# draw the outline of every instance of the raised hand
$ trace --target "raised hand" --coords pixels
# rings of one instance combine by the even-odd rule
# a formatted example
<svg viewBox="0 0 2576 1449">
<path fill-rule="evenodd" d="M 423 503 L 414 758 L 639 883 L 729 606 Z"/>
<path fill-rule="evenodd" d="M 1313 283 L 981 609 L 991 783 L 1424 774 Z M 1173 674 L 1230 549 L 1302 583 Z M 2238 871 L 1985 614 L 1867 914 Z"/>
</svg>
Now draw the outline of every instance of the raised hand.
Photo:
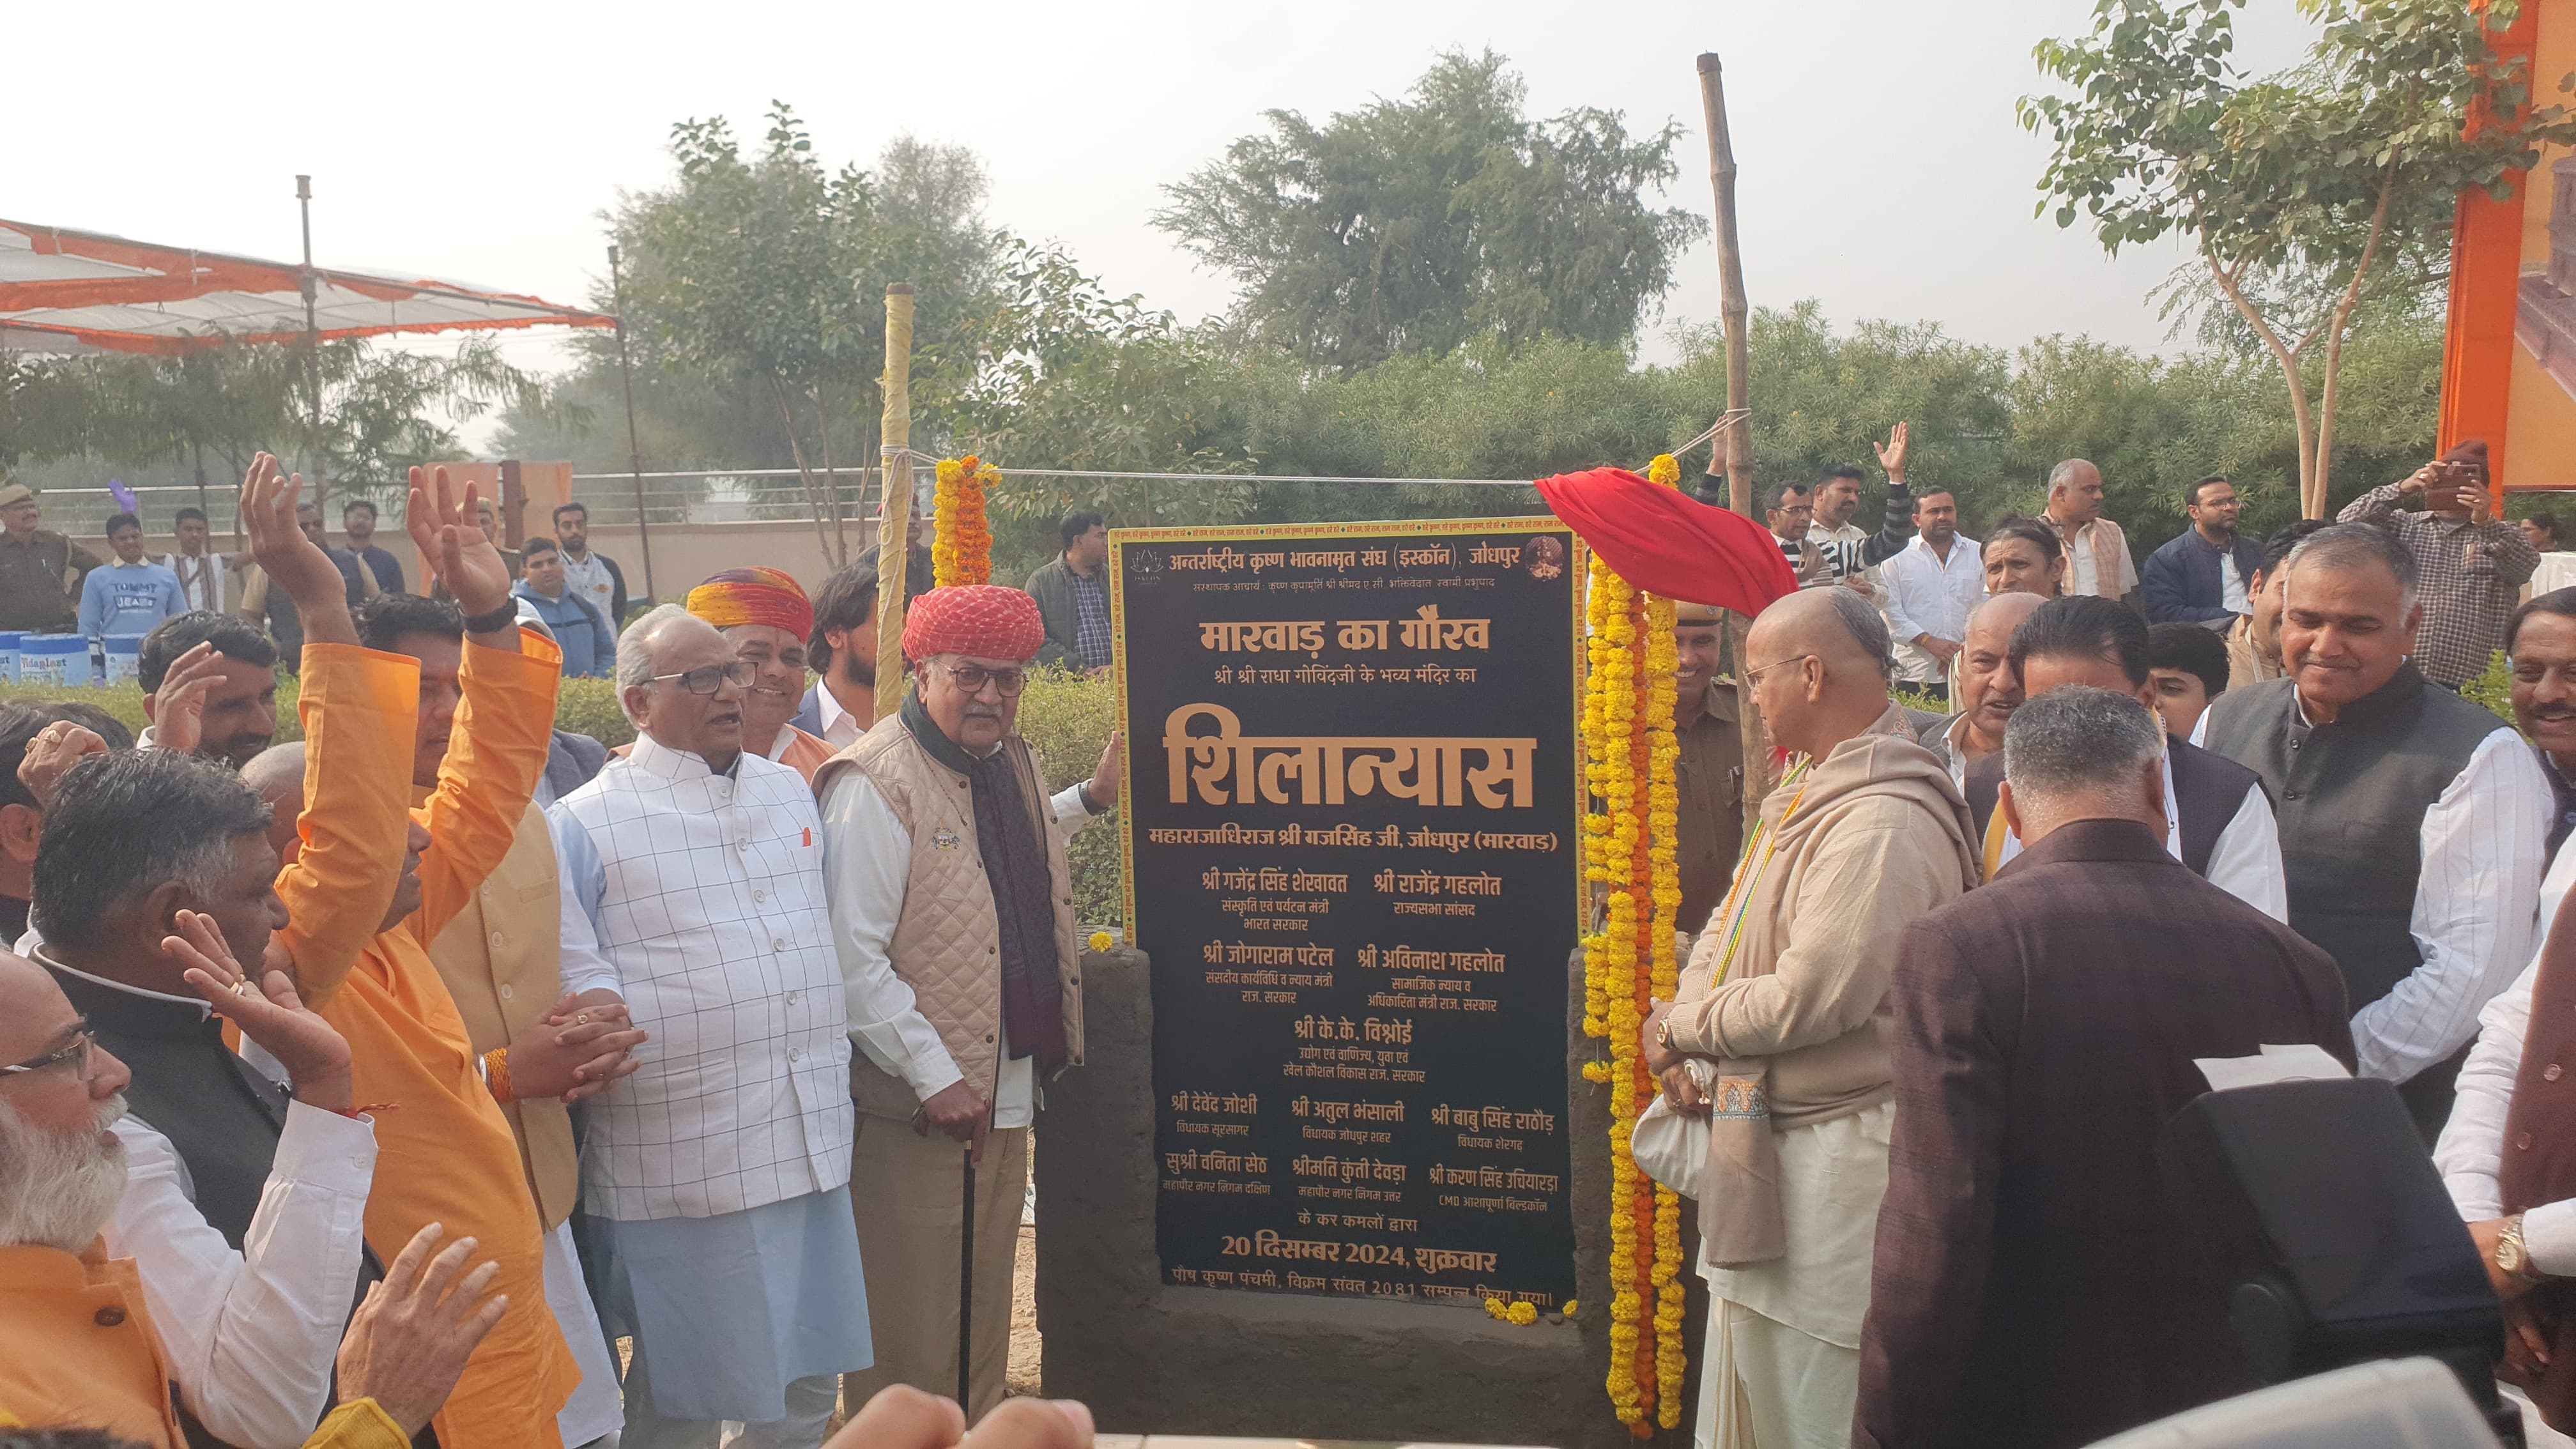
<svg viewBox="0 0 2576 1449">
<path fill-rule="evenodd" d="M 420 1230 L 387 1269 L 352 1319 L 337 1357 L 337 1379 L 341 1403 L 370 1398 L 409 1435 L 419 1435 L 451 1394 L 473 1350 L 499 1321 L 509 1303 L 506 1295 L 483 1297 L 499 1267 L 489 1260 L 467 1272 L 464 1267 L 478 1245 L 474 1238 L 462 1238 L 432 1259 L 431 1254 L 444 1231 L 433 1222 Z"/>
<path fill-rule="evenodd" d="M 49 809 L 64 776 L 88 755 L 108 753 L 108 747 L 100 736 L 82 726 L 60 721 L 46 726 L 26 747 L 17 774 L 20 783 L 34 797 L 40 809 Z"/>
<path fill-rule="evenodd" d="M 1909 430 L 1907 422 L 1900 422 L 1894 425 L 1889 442 L 1885 445 L 1872 444 L 1883 469 L 1892 480 L 1901 481 L 1905 478 L 1906 460 L 1909 444 Z"/>
<path fill-rule="evenodd" d="M 425 565 L 447 586 L 468 618 L 491 613 L 510 603 L 512 583 L 506 561 L 478 523 L 479 488 L 469 481 L 459 502 L 445 468 L 411 468 L 405 525 Z"/>
<path fill-rule="evenodd" d="M 258 990 L 254 989 L 210 916 L 184 909 L 173 914 L 176 933 L 163 938 L 163 952 L 182 967 L 183 979 L 221 1016 L 235 1023 L 246 1037 L 260 1045 L 287 1070 L 297 1100 L 324 1110 L 346 1112 L 354 1105 L 351 1051 L 344 1037 L 324 1019 L 304 1006 L 287 973 L 269 970 Z"/>
<path fill-rule="evenodd" d="M 175 660 L 150 700 L 155 746 L 184 754 L 193 754 L 202 740 L 203 712 L 212 687 L 223 680 L 222 665 L 211 640 L 197 644 Z"/>
<path fill-rule="evenodd" d="M 349 616 L 346 579 L 322 547 L 302 533 L 296 518 L 303 486 L 301 475 L 283 476 L 276 458 L 265 452 L 256 455 L 243 484 L 240 505 L 254 560 L 294 602 L 307 643 L 356 644 L 355 627 Z"/>
<path fill-rule="evenodd" d="M 1113 730 L 1090 782 L 1090 798 L 1105 808 L 1114 808 L 1119 804 L 1123 769 L 1123 733 Z"/>
</svg>

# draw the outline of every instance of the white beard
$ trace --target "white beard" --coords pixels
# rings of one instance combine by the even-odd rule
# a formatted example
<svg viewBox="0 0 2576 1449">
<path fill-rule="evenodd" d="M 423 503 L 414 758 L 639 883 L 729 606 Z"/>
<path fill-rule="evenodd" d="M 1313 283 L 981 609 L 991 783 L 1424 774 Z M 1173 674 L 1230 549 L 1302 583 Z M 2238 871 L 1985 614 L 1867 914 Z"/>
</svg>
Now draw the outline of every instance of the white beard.
<svg viewBox="0 0 2576 1449">
<path fill-rule="evenodd" d="M 108 1223 L 126 1187 L 128 1166 L 121 1144 L 104 1135 L 128 1110 L 121 1094 L 101 1105 L 89 1129 L 54 1135 L 36 1127 L 5 1102 L 0 1102 L 0 1245 L 41 1245 L 76 1254 L 86 1251 Z"/>
</svg>

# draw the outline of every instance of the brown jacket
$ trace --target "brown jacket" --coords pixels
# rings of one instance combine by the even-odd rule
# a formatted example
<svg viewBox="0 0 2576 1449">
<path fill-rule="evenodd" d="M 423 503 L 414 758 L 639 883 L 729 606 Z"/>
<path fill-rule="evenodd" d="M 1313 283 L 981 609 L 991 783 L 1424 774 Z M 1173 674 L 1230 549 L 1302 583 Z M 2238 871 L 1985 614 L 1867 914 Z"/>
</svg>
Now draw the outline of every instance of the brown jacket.
<svg viewBox="0 0 2576 1449">
<path fill-rule="evenodd" d="M 1677 728 L 1678 755 L 1676 777 L 1679 798 L 1676 862 L 1682 896 L 1676 923 L 1688 932 L 1697 932 L 1726 891 L 1743 839 L 1743 749 L 1734 682 L 1720 677 L 1705 687 L 1699 708 L 1690 712 Z"/>
<path fill-rule="evenodd" d="M 1778 844 L 1765 866 L 1763 845 L 1748 850 L 1739 872 L 1758 869 L 1734 960 L 1718 981 L 1727 935 L 1724 903 L 1698 940 L 1669 1020 L 1671 1044 L 1685 1053 L 1723 1059 L 1768 1059 L 1771 1124 L 1781 1131 L 1859 1112 L 1889 1098 L 1889 1066 L 1883 1031 L 1886 993 L 1899 935 L 1912 920 L 1960 896 L 1979 878 L 1968 812 L 1942 764 L 1915 742 L 1900 710 L 1892 704 L 1870 730 L 1836 747 L 1798 779 L 1775 788 L 1763 803 L 1764 835 Z"/>
<path fill-rule="evenodd" d="M 2263 1044 L 2317 1043 L 2349 1066 L 2354 1055 L 2340 976 L 2327 953 L 2172 860 L 2159 831 L 2131 821 L 2084 821 L 2063 827 L 2029 846 L 1988 885 L 1914 923 L 1903 935 L 1891 993 L 1896 1102 L 1887 1189 L 1879 1211 L 1853 1443 L 1861 1449 L 2070 1449 L 2246 1387 L 2226 1292 L 2176 1220 L 2154 1152 L 2168 1120 L 2207 1087 L 2192 1059 L 2254 1055 Z"/>
<path fill-rule="evenodd" d="M 2224 637 L 2229 661 L 2228 690 L 2234 690 L 2280 677 L 2281 671 L 2278 665 L 2264 660 L 2256 648 L 2251 636 L 2252 618 L 2246 617 L 2238 620 Z"/>
<path fill-rule="evenodd" d="M 888 716 L 818 770 L 813 781 L 818 800 L 827 801 L 842 772 L 856 770 L 878 789 L 911 838 L 913 849 L 902 912 L 887 951 L 894 973 L 909 986 L 966 1081 L 990 1099 L 999 1070 L 1002 1011 L 999 922 L 974 830 L 974 806 L 968 779 L 937 761 L 913 739 L 899 712 Z M 1079 963 L 1068 862 L 1037 761 L 1025 742 L 1013 734 L 1000 747 L 1014 753 L 1023 796 L 1047 852 L 1068 1065 L 1082 1064 L 1083 1048 Z M 920 1104 L 907 1084 L 854 1051 L 851 1068 L 851 1092 L 860 1111 L 909 1122 Z"/>
<path fill-rule="evenodd" d="M 508 853 L 431 945 L 429 955 L 453 1000 L 477 1055 L 506 1046 L 517 1034 L 538 1022 L 560 997 L 560 898 L 554 847 L 542 808 L 531 805 L 520 821 Z M 544 1228 L 550 1232 L 570 1216 L 578 1190 L 579 1162 L 567 1109 L 561 1100 L 531 1099 L 503 1103 Z M 415 788 L 416 803 L 430 792 Z"/>
</svg>

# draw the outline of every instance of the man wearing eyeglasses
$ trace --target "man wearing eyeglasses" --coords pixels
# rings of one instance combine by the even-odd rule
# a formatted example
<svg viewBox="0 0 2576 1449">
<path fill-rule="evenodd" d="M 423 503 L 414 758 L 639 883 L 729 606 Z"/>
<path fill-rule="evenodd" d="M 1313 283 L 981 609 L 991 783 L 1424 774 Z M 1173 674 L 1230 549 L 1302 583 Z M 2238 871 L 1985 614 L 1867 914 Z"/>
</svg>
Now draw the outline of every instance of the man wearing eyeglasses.
<svg viewBox="0 0 2576 1449">
<path fill-rule="evenodd" d="M 636 1026 L 651 1035 L 634 1074 L 592 1106 L 582 1147 L 582 1199 L 610 1333 L 635 1339 L 624 1385 L 628 1444 L 714 1449 L 727 1419 L 747 1425 L 742 1442 L 763 1449 L 819 1447 L 836 1404 L 838 1375 L 871 1363 L 870 1312 L 850 1194 L 852 1127 L 843 983 L 832 948 L 816 797 L 799 772 L 744 748 L 746 695 L 759 673 L 713 625 L 669 604 L 631 625 L 616 647 L 621 706 L 639 733 L 632 751 L 552 807 L 561 880 L 574 906 L 587 915 Z"/>
<path fill-rule="evenodd" d="M 974 1419 L 1000 1400 L 1008 1348 L 1011 1282 L 1027 1170 L 1029 1125 L 1045 1081 L 1083 1057 L 1079 963 L 1065 840 L 1118 800 L 1120 747 L 1113 736 L 1092 778 L 1048 797 L 1043 769 L 1014 726 L 1029 666 L 1047 639 L 1039 606 L 1022 590 L 980 585 L 934 589 L 907 613 L 901 646 L 916 675 L 903 706 L 817 772 L 830 876 L 833 938 L 850 1003 L 851 1089 L 859 1111 L 854 1177 L 875 1334 L 876 1367 L 848 1383 L 853 1404 L 897 1382 L 941 1394 L 956 1392 L 963 1207 L 960 1152 L 975 1154 L 974 1341 L 966 1412 Z"/>
</svg>

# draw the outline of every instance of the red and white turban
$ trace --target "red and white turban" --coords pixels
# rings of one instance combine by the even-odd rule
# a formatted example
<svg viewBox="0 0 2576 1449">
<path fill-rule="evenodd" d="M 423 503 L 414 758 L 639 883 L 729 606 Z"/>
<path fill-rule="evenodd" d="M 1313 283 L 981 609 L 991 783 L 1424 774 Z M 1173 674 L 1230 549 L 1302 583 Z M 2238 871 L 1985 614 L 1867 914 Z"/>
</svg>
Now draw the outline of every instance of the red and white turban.
<svg viewBox="0 0 2576 1449">
<path fill-rule="evenodd" d="M 782 629 L 801 641 L 812 634 L 813 612 L 810 600 L 793 577 L 779 570 L 762 567 L 746 567 L 721 571 L 690 591 L 684 604 L 689 613 L 720 629 L 743 625 L 767 625 Z"/>
<path fill-rule="evenodd" d="M 1018 588 L 986 584 L 940 587 L 923 594 L 909 605 L 901 645 L 907 659 L 916 663 L 944 654 L 1025 661 L 1034 658 L 1046 640 L 1044 623 L 1033 597 Z"/>
</svg>

